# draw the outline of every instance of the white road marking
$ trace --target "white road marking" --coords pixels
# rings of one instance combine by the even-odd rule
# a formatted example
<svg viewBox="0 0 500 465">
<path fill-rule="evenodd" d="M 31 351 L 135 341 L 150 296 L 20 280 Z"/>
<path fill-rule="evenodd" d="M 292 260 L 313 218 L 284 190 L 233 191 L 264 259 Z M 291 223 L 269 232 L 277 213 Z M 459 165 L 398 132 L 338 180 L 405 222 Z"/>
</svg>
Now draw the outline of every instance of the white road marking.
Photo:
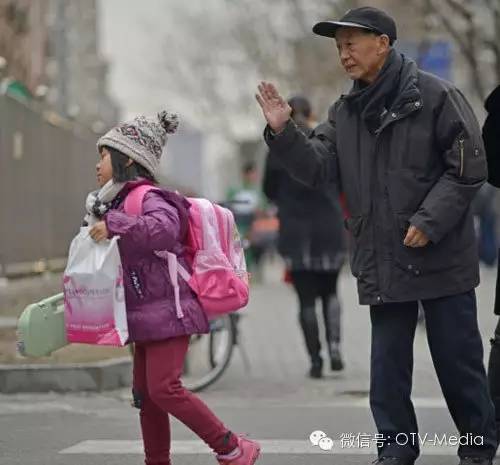
<svg viewBox="0 0 500 465">
<path fill-rule="evenodd" d="M 38 402 L 34 403 L 28 402 L 24 403 L 16 402 L 0 402 L 0 415 L 25 414 L 41 413 L 56 412 L 60 411 L 65 412 L 76 412 L 76 409 L 72 406 L 68 404 L 59 402 Z"/>
<path fill-rule="evenodd" d="M 344 455 L 376 455 L 375 447 L 342 447 L 341 441 L 334 441 L 333 449 L 329 451 L 324 451 L 310 444 L 309 439 L 301 440 L 284 440 L 280 439 L 274 440 L 257 440 L 261 445 L 263 454 L 274 454 L 283 455 L 288 454 L 311 455 L 331 454 Z M 104 454 L 119 455 L 143 455 L 143 449 L 142 440 L 86 440 L 59 452 L 61 454 L 75 454 L 98 455 Z M 201 440 L 178 440 L 172 442 L 171 450 L 173 455 L 212 455 L 213 453 Z M 422 447 L 422 455 L 456 455 L 456 447 L 444 445 L 435 446 L 427 444 Z"/>
<path fill-rule="evenodd" d="M 330 408 L 370 408 L 369 400 L 366 396 L 365 398 L 348 398 L 336 400 L 325 400 L 321 402 L 316 401 L 293 403 L 293 408 L 317 408 L 321 409 Z M 423 397 L 411 399 L 415 408 L 438 409 L 447 408 L 444 398 Z M 277 403 L 263 404 L 262 406 L 266 408 L 290 408 L 290 403 L 275 402 Z M 236 407 L 245 408 L 249 407 L 240 401 L 239 404 L 231 405 L 231 408 Z M 228 403 L 220 402 L 219 407 L 228 406 Z M 253 408 L 261 406 L 259 405 L 253 404 Z M 217 403 L 211 401 L 211 405 Z"/>
<path fill-rule="evenodd" d="M 0 403 L 0 415 L 43 413 L 57 412 L 61 411 L 88 415 L 105 416 L 106 409 L 93 410 L 76 406 L 66 402 L 54 401 L 28 401 L 24 402 L 20 401 L 5 401 L 1 398 Z M 309 402 L 294 403 L 293 408 L 315 409 L 342 408 L 369 408 L 369 400 L 366 398 L 346 398 L 344 399 L 318 402 L 317 400 Z M 215 400 L 209 403 L 214 408 L 220 408 L 243 409 L 254 408 L 275 409 L 290 408 L 290 402 L 273 401 L 258 403 L 260 402 L 250 404 L 240 400 L 232 402 L 231 400 L 221 401 Z M 443 398 L 413 398 L 414 408 L 437 409 L 447 409 L 446 404 Z M 120 405 L 115 405 L 112 410 L 114 412 L 120 409 Z M 128 409 L 128 403 L 124 403 L 123 408 Z"/>
</svg>

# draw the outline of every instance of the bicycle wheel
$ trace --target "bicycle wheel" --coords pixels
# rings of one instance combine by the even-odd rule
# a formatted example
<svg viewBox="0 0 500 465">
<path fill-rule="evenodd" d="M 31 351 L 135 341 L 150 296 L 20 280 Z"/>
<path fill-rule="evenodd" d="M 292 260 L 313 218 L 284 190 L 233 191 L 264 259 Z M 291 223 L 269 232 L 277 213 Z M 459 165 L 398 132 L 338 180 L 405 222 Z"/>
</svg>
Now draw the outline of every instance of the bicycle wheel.
<svg viewBox="0 0 500 465">
<path fill-rule="evenodd" d="M 202 390 L 217 381 L 224 372 L 230 361 L 233 351 L 235 332 L 234 324 L 230 316 L 227 315 L 210 322 L 210 333 L 205 335 L 196 335 L 191 337 L 189 349 L 187 356 L 182 379 L 186 388 L 194 392 Z"/>
</svg>

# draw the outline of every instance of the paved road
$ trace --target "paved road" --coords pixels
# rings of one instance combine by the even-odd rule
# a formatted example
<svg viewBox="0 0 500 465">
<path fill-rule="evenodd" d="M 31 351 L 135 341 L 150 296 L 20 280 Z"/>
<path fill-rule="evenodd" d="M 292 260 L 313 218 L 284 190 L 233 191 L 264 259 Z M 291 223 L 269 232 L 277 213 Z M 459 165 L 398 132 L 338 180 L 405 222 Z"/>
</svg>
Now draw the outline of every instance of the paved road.
<svg viewBox="0 0 500 465">
<path fill-rule="evenodd" d="M 328 374 L 323 381 L 306 380 L 307 363 L 297 325 L 295 298 L 289 289 L 279 282 L 279 271 L 271 269 L 267 274 L 267 284 L 254 289 L 250 307 L 242 323 L 244 347 L 251 362 L 250 373 L 245 369 L 240 354 L 236 353 L 229 370 L 217 384 L 201 395 L 232 429 L 247 433 L 263 442 L 264 450 L 262 465 L 332 465 L 368 464 L 373 460 L 374 428 L 367 402 L 370 334 L 367 308 L 358 307 L 353 282 L 347 273 L 342 275 L 340 289 L 344 312 L 344 351 L 347 368 L 342 374 Z M 59 395 L 55 394 L 0 396 L 0 465 L 129 465 L 142 463 L 140 436 L 136 410 L 128 406 L 129 390 L 99 394 Z M 452 434 L 455 430 L 440 394 L 426 342 L 424 328 L 419 328 L 415 343 L 415 376 L 414 397 L 422 434 Z M 173 465 L 216 463 L 201 442 L 182 425 L 174 421 Z M 495 323 L 491 310 L 495 275 L 486 269 L 483 273 L 483 283 L 478 291 L 481 326 L 485 344 Z M 419 463 L 426 465 L 457 464 L 453 448 L 445 445 L 432 445 L 429 438 Z M 309 434 L 316 430 L 322 430 L 335 441 L 333 450 L 324 451 L 310 443 Z"/>
</svg>

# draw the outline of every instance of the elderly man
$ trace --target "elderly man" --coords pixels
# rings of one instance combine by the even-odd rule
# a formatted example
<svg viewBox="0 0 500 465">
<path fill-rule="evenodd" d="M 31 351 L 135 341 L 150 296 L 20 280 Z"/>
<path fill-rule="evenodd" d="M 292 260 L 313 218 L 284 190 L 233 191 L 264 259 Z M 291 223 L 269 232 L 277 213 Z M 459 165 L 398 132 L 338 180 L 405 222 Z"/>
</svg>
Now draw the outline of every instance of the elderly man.
<svg viewBox="0 0 500 465">
<path fill-rule="evenodd" d="M 419 454 L 419 439 L 416 418 L 411 399 L 414 339 L 419 300 L 424 308 L 429 346 L 439 381 L 452 417 L 460 434 L 460 465 L 491 464 L 497 446 L 493 405 L 489 395 L 483 361 L 483 348 L 477 322 L 475 288 L 479 282 L 478 259 L 470 203 L 487 176 L 481 133 L 471 108 L 461 93 L 451 84 L 418 69 L 415 63 L 392 48 L 397 36 L 395 21 L 385 13 L 374 8 L 364 7 L 348 11 L 340 21 L 319 22 L 313 30 L 316 34 L 334 38 L 342 65 L 354 84 L 349 94 L 343 96 L 330 108 L 327 121 L 319 125 L 308 139 L 301 133 L 290 118 L 290 108 L 271 83 L 261 83 L 257 98 L 268 124 L 264 135 L 273 155 L 297 179 L 312 187 L 337 182 L 345 194 L 350 217 L 346 225 L 352 236 L 351 269 L 357 279 L 360 304 L 370 305 L 372 329 L 370 405 L 381 440 L 378 463 L 386 465 L 412 465 Z"/>
</svg>

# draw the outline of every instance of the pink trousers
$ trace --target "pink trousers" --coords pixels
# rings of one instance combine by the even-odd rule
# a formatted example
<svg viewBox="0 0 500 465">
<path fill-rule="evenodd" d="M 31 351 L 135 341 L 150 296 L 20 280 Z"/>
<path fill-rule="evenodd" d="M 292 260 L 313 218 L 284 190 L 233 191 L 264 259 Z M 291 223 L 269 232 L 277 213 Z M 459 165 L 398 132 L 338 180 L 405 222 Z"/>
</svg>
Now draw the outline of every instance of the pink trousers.
<svg viewBox="0 0 500 465">
<path fill-rule="evenodd" d="M 182 336 L 162 341 L 149 343 L 139 343 L 135 344 L 133 387 L 136 404 L 140 409 L 140 419 L 146 459 L 146 465 L 170 465 L 170 430 L 169 415 L 173 415 L 193 431 L 218 454 L 228 454 L 238 446 L 237 439 L 199 398 L 184 388 L 180 379 L 189 343 L 189 336 Z"/>
</svg>

